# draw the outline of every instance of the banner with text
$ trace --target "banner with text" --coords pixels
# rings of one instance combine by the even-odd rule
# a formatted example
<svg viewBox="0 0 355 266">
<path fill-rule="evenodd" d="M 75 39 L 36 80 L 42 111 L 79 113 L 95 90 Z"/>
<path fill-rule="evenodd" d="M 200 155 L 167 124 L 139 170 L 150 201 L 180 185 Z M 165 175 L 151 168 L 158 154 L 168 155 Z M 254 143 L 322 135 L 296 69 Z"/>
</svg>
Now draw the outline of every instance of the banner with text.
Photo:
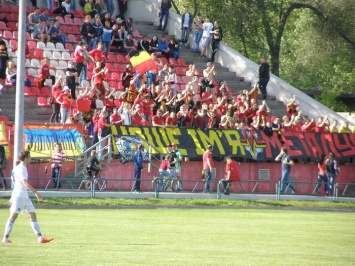
<svg viewBox="0 0 355 266">
<path fill-rule="evenodd" d="M 23 148 L 29 150 L 31 153 L 31 157 L 36 158 L 40 158 L 51 157 L 53 152 L 55 148 L 55 143 L 60 143 L 64 152 L 65 152 L 67 157 L 70 157 L 80 155 L 86 148 L 85 142 L 83 140 L 83 129 L 82 125 L 78 124 L 56 125 L 32 124 L 25 124 L 23 129 L 24 137 L 23 143 L 25 144 Z"/>
<path fill-rule="evenodd" d="M 293 132 L 283 132 L 282 137 L 285 145 L 282 145 L 276 133 L 270 137 L 265 135 L 263 131 L 254 131 L 219 129 L 210 129 L 205 131 L 191 128 L 170 128 L 148 127 L 122 126 L 112 126 L 111 131 L 116 140 L 123 136 L 139 136 L 155 147 L 162 153 L 168 152 L 166 146 L 170 143 L 176 143 L 183 156 L 186 156 L 192 159 L 201 158 L 207 146 L 210 144 L 214 146 L 213 153 L 215 157 L 231 155 L 236 157 L 262 161 L 269 160 L 274 160 L 279 153 L 282 146 L 287 146 L 289 155 L 295 158 L 309 158 L 314 160 L 320 157 L 322 153 L 327 154 L 333 151 L 335 158 L 349 158 L 355 156 L 355 134 L 319 133 Z M 113 146 L 114 151 L 118 152 L 117 145 Z"/>
</svg>

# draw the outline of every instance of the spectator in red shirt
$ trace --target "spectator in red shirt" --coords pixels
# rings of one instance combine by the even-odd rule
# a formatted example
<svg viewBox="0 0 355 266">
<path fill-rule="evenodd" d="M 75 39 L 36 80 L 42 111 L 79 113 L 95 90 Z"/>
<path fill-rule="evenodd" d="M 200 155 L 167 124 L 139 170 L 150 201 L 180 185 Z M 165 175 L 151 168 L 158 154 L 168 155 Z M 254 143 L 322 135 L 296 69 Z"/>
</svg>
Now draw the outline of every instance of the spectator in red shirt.
<svg viewBox="0 0 355 266">
<path fill-rule="evenodd" d="M 100 111 L 97 109 L 95 109 L 92 119 L 93 127 L 93 132 L 94 132 L 93 136 L 93 140 L 92 145 L 96 144 L 98 141 L 98 123 L 100 116 Z"/>
<path fill-rule="evenodd" d="M 152 124 L 153 108 L 156 104 L 155 103 L 150 97 L 149 93 L 147 93 L 144 97 L 144 98 L 141 102 L 141 103 L 143 110 L 145 120 L 151 125 Z"/>
<path fill-rule="evenodd" d="M 112 113 L 113 109 L 115 106 L 114 102 L 115 98 L 114 93 L 115 95 L 115 89 L 106 88 L 108 89 L 106 90 L 105 91 L 105 96 L 103 97 L 103 101 L 107 111 L 109 115 Z"/>
<path fill-rule="evenodd" d="M 93 77 L 92 75 L 93 80 L 94 90 L 94 95 L 97 95 L 99 99 L 100 98 L 104 96 L 105 90 L 103 83 L 104 79 L 105 76 L 108 71 L 109 70 L 104 67 L 103 68 L 101 63 L 97 61 L 95 64 L 95 67 L 93 71 Z"/>
<path fill-rule="evenodd" d="M 120 115 L 118 111 L 119 111 L 119 108 L 115 108 L 113 109 L 113 113 L 110 117 L 110 123 L 111 125 L 115 125 L 119 126 L 122 125 L 123 121 L 123 120 Z"/>
<path fill-rule="evenodd" d="M 89 54 L 90 59 L 96 64 L 96 62 L 100 62 L 104 67 L 105 55 L 105 51 L 103 49 L 103 43 L 101 42 L 99 42 L 96 49 L 90 51 Z"/>
<path fill-rule="evenodd" d="M 144 119 L 144 115 L 141 109 L 141 107 L 138 103 L 136 106 L 135 104 L 135 108 L 132 114 L 131 126 L 132 125 L 138 126 L 142 125 L 142 119 Z"/>
<path fill-rule="evenodd" d="M 75 62 L 77 71 L 79 76 L 80 76 L 81 73 L 84 66 L 84 61 L 85 59 L 84 54 L 85 54 L 83 46 L 84 46 L 83 42 L 79 41 L 77 45 L 74 52 L 73 57 L 73 61 Z"/>
<path fill-rule="evenodd" d="M 301 128 L 302 131 L 305 132 L 314 132 L 315 126 L 315 124 L 313 118 L 310 120 L 306 118 Z"/>
<path fill-rule="evenodd" d="M 327 127 L 329 126 L 329 123 L 327 123 L 328 116 L 326 114 L 324 118 L 320 116 L 318 119 L 318 120 L 315 124 L 315 132 L 325 132 L 327 131 L 326 128 Z"/>
<path fill-rule="evenodd" d="M 52 87 L 51 94 L 52 101 L 51 102 L 53 112 L 50 119 L 50 123 L 53 123 L 55 119 L 55 123 L 59 123 L 60 102 L 59 104 L 57 100 L 58 97 L 61 93 L 63 88 L 62 87 L 62 82 L 63 78 L 64 77 L 60 76 L 57 81 Z"/>
<path fill-rule="evenodd" d="M 176 113 L 175 112 L 171 112 L 169 116 L 166 119 L 166 127 L 169 127 L 174 128 L 178 126 L 178 121 L 176 117 Z"/>
<path fill-rule="evenodd" d="M 157 127 L 161 127 L 164 128 L 165 126 L 165 119 L 162 115 L 162 110 L 158 109 L 160 110 L 157 110 L 157 112 L 155 116 L 153 116 L 152 121 L 152 125 Z"/>
<path fill-rule="evenodd" d="M 293 115 L 297 116 L 297 109 L 299 106 L 299 102 L 296 97 L 296 95 L 293 95 L 293 98 L 288 101 L 290 102 L 288 102 L 286 107 L 287 109 L 287 116 L 290 117 Z"/>
<path fill-rule="evenodd" d="M 198 110 L 197 115 L 196 114 L 193 121 L 193 125 L 195 129 L 197 129 L 206 130 L 208 127 L 208 123 L 205 123 L 205 120 L 203 116 L 204 116 L 203 110 Z"/>
<path fill-rule="evenodd" d="M 212 178 L 212 170 L 214 166 L 214 162 L 212 156 L 213 146 L 209 144 L 206 150 L 203 155 L 203 168 L 205 175 L 205 186 L 203 192 L 205 193 L 209 193 L 210 191 L 210 182 Z"/>
<path fill-rule="evenodd" d="M 210 87 L 206 87 L 206 91 L 202 93 L 202 97 L 201 98 L 203 103 L 207 103 L 205 104 L 209 105 L 212 103 L 213 103 L 213 95 L 211 93 L 211 89 Z"/>
<path fill-rule="evenodd" d="M 44 58 L 42 61 L 40 68 L 39 74 L 40 74 L 39 78 L 41 81 L 41 87 L 43 87 L 46 79 L 50 79 L 52 80 L 52 84 L 55 84 L 55 76 L 51 75 L 50 74 L 50 69 L 55 69 L 54 67 L 50 66 L 50 62 L 49 58 Z"/>
<path fill-rule="evenodd" d="M 230 195 L 229 188 L 231 182 L 239 181 L 240 179 L 239 163 L 233 160 L 231 156 L 227 156 L 226 159 L 227 164 L 226 165 L 225 174 L 225 178 L 220 180 L 224 188 L 224 194 L 226 195 Z"/>
<path fill-rule="evenodd" d="M 67 86 L 66 85 L 63 89 L 62 93 L 56 98 L 56 100 L 61 106 L 61 123 L 64 124 L 69 117 L 71 110 L 73 100 L 71 95 L 70 92 L 70 88 Z"/>
<path fill-rule="evenodd" d="M 171 178 L 172 176 L 170 170 L 169 172 L 170 167 L 170 163 L 171 157 L 168 153 L 168 155 L 166 155 L 164 161 L 163 159 L 159 168 L 159 173 L 161 178 Z"/>
<path fill-rule="evenodd" d="M 106 137 L 108 135 L 109 129 L 111 126 L 111 125 L 107 123 L 107 119 L 108 115 L 107 111 L 104 108 L 101 113 L 100 117 L 98 121 L 98 137 L 99 141 Z M 97 156 L 100 161 L 102 154 L 102 150 L 104 149 L 105 145 L 105 141 L 102 141 L 97 147 Z"/>
</svg>

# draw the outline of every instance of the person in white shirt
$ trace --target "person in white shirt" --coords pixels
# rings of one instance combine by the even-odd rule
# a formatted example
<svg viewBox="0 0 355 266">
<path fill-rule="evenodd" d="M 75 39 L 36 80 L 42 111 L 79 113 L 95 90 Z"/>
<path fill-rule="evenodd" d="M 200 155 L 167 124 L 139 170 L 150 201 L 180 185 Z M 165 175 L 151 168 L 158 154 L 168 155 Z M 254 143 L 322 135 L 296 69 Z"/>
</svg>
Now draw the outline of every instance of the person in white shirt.
<svg viewBox="0 0 355 266">
<path fill-rule="evenodd" d="M 35 209 L 32 202 L 29 197 L 27 189 L 34 193 L 38 200 L 40 201 L 44 198 L 35 190 L 29 182 L 28 179 L 27 165 L 31 162 L 31 156 L 29 151 L 24 150 L 19 153 L 19 158 L 21 162 L 14 168 L 14 188 L 12 192 L 12 195 L 8 203 L 10 204 L 10 216 L 5 226 L 4 236 L 2 240 L 3 243 L 11 243 L 9 236 L 12 230 L 14 224 L 20 212 L 26 212 L 30 218 L 30 222 L 31 226 L 37 237 L 39 243 L 46 243 L 51 242 L 54 238 L 46 238 L 42 236 L 39 224 L 36 217 Z"/>
<path fill-rule="evenodd" d="M 210 33 L 213 28 L 213 24 L 210 21 L 210 20 L 209 16 L 206 16 L 205 21 L 203 24 L 202 43 L 201 55 L 199 56 L 202 58 L 206 58 L 206 51 L 209 44 L 210 43 L 211 35 Z"/>
</svg>

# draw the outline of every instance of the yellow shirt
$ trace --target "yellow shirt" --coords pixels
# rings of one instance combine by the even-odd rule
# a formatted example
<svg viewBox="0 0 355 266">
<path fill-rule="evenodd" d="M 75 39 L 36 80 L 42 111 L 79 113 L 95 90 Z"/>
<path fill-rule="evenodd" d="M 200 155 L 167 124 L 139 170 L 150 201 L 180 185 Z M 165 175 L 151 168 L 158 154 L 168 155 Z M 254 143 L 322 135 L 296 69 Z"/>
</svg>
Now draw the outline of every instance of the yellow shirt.
<svg viewBox="0 0 355 266">
<path fill-rule="evenodd" d="M 352 133 L 352 130 L 351 132 L 350 128 L 342 126 L 340 127 L 338 132 L 341 133 Z"/>
</svg>

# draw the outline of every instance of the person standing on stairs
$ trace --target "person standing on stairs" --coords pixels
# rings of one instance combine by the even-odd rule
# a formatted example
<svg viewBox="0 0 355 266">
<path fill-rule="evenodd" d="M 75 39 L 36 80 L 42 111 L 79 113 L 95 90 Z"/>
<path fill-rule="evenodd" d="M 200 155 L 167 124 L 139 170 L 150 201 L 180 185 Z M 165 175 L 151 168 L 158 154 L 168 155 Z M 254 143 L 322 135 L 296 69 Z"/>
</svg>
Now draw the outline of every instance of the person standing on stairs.
<svg viewBox="0 0 355 266">
<path fill-rule="evenodd" d="M 211 58 L 210 62 L 214 62 L 215 58 L 215 55 L 219 47 L 220 41 L 222 40 L 223 36 L 223 31 L 221 27 L 220 26 L 218 21 L 214 21 L 214 26 L 211 32 L 210 32 L 212 36 L 211 39 L 211 45 L 212 51 Z"/>
<path fill-rule="evenodd" d="M 203 27 L 202 40 L 202 46 L 201 53 L 200 57 L 203 58 L 207 58 L 206 54 L 208 45 L 210 44 L 211 35 L 210 33 L 213 28 L 213 24 L 210 21 L 210 20 L 209 16 L 206 16 L 205 21 L 202 26 Z"/>
<path fill-rule="evenodd" d="M 160 22 L 159 25 L 158 30 L 163 30 L 164 32 L 166 28 L 168 23 L 169 15 L 169 10 L 172 6 L 171 0 L 162 0 L 161 3 L 161 9 L 159 13 L 160 18 Z M 164 25 L 163 22 L 163 18 L 164 20 Z"/>
<path fill-rule="evenodd" d="M 259 82 L 258 80 L 260 90 L 262 94 L 262 99 L 265 100 L 266 100 L 267 96 L 267 85 L 270 79 L 270 67 L 266 58 L 262 58 L 261 60 L 261 64 L 259 68 Z"/>
<path fill-rule="evenodd" d="M 189 37 L 190 31 L 192 27 L 193 17 L 194 17 L 192 13 L 189 12 L 189 6 L 185 6 L 185 12 L 182 16 L 181 25 L 181 29 L 182 33 L 181 37 L 181 41 L 185 46 L 186 48 Z"/>
</svg>

